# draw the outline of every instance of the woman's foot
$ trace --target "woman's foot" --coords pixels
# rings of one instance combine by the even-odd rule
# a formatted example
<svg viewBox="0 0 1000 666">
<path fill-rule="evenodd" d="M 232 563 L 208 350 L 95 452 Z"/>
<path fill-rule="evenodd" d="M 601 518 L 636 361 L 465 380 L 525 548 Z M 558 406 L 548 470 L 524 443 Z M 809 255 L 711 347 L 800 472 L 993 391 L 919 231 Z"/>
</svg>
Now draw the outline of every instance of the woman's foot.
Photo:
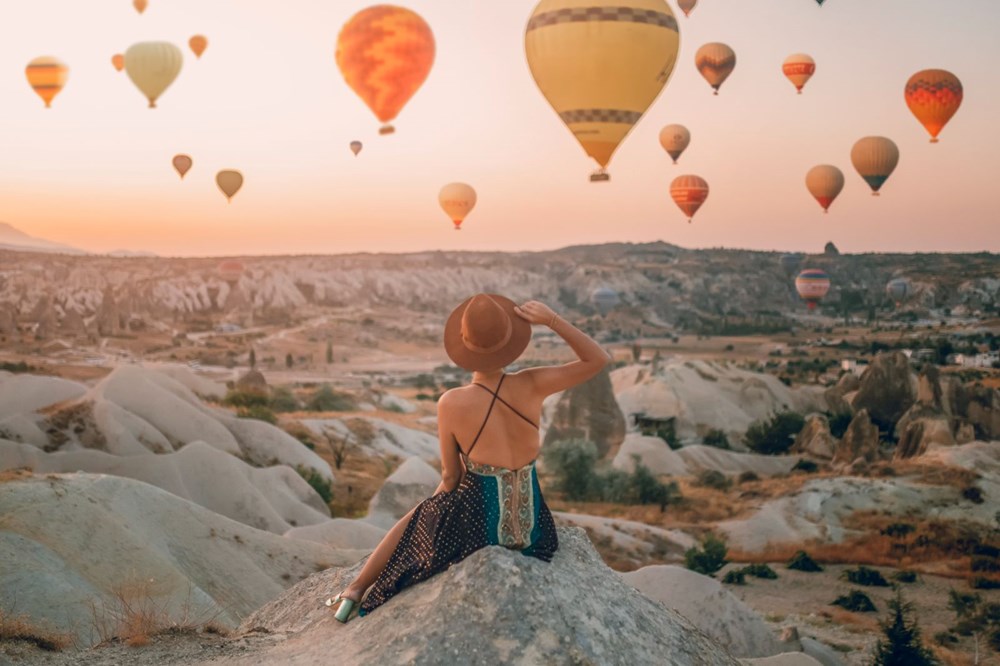
<svg viewBox="0 0 1000 666">
<path fill-rule="evenodd" d="M 338 595 L 326 601 L 327 606 L 335 609 L 335 619 L 343 623 L 348 621 L 359 605 L 363 592 L 352 587 L 348 587 Z"/>
</svg>

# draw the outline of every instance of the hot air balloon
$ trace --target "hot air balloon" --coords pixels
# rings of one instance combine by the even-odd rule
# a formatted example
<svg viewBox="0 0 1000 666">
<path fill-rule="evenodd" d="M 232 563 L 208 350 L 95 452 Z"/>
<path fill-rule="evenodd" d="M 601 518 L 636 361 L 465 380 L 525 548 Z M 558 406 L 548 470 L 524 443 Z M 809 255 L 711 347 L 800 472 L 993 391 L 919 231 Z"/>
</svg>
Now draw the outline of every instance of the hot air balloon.
<svg viewBox="0 0 1000 666">
<path fill-rule="evenodd" d="M 818 202 L 826 213 L 843 188 L 845 183 L 843 172 L 837 167 L 830 165 L 818 165 L 808 171 L 805 180 L 807 189 Z"/>
<path fill-rule="evenodd" d="M 813 75 L 815 71 L 815 62 L 809 55 L 800 53 L 788 56 L 783 63 L 782 68 L 783 73 L 796 88 L 800 95 L 804 86 Z"/>
<path fill-rule="evenodd" d="M 245 266 L 242 262 L 235 260 L 227 260 L 220 263 L 217 268 L 220 278 L 224 281 L 231 283 L 238 282 L 242 276 L 245 270 Z"/>
<path fill-rule="evenodd" d="M 475 206 L 477 201 L 476 191 L 470 186 L 464 183 L 454 182 L 443 186 L 439 194 L 439 205 L 454 223 L 456 231 L 460 230 L 462 222 Z"/>
<path fill-rule="evenodd" d="M 47 56 L 42 56 L 29 61 L 25 71 L 27 79 L 37 95 L 44 101 L 46 108 L 50 108 L 54 98 L 63 88 L 68 78 L 68 67 L 56 58 Z"/>
<path fill-rule="evenodd" d="M 135 85 L 149 99 L 149 108 L 156 108 L 156 100 L 173 82 L 181 70 L 183 55 L 178 47 L 168 42 L 143 42 L 130 45 L 125 54 L 125 66 L 126 72 Z"/>
<path fill-rule="evenodd" d="M 781 267 L 786 274 L 790 277 L 795 274 L 802 261 L 802 255 L 795 253 L 782 254 L 779 260 Z"/>
<path fill-rule="evenodd" d="M 690 223 L 696 213 L 705 201 L 709 193 L 708 183 L 700 177 L 695 175 L 683 175 L 675 178 L 671 184 L 670 191 L 671 196 L 676 204 L 688 217 Z"/>
<path fill-rule="evenodd" d="M 806 304 L 809 310 L 814 310 L 816 306 L 826 295 L 830 288 L 830 278 L 824 271 L 817 269 L 808 269 L 801 272 L 795 279 L 795 286 L 799 295 Z"/>
<path fill-rule="evenodd" d="M 236 170 L 222 170 L 217 173 L 216 180 L 218 187 L 225 195 L 230 203 L 234 195 L 241 189 L 244 179 L 242 174 Z"/>
<path fill-rule="evenodd" d="M 897 166 L 899 158 L 899 150 L 895 143 L 889 139 L 884 137 L 869 136 L 861 139 L 854 144 L 851 153 L 851 160 L 856 170 L 872 189 L 873 196 L 879 196 L 879 190 Z"/>
<path fill-rule="evenodd" d="M 659 135 L 659 140 L 665 151 L 671 156 L 674 164 L 690 143 L 690 133 L 684 125 L 674 124 L 663 127 Z"/>
<path fill-rule="evenodd" d="M 716 96 L 719 89 L 735 68 L 736 62 L 736 55 L 728 45 L 721 43 L 708 43 L 699 48 L 695 57 L 695 66 L 701 74 L 712 87 Z"/>
<path fill-rule="evenodd" d="M 191 157 L 185 154 L 178 154 L 172 158 L 172 164 L 182 180 L 186 174 L 191 168 L 193 164 L 193 161 Z"/>
<path fill-rule="evenodd" d="M 904 278 L 896 278 L 889 281 L 886 286 L 886 294 L 896 303 L 897 307 L 903 303 L 912 292 L 911 282 Z"/>
<path fill-rule="evenodd" d="M 363 147 L 362 142 L 356 140 L 350 142 L 349 147 L 352 152 L 356 157 L 360 153 Z"/>
<path fill-rule="evenodd" d="M 697 0 L 678 0 L 677 4 L 686 17 L 688 17 L 693 9 L 697 4 Z"/>
<path fill-rule="evenodd" d="M 379 134 L 390 134 L 395 130 L 390 123 L 425 81 L 431 69 L 435 54 L 435 41 L 430 27 L 419 15 L 408 9 L 389 5 L 376 5 L 360 11 L 344 25 L 338 37 L 336 52 L 336 62 L 347 83 L 383 124 Z"/>
<path fill-rule="evenodd" d="M 148 0 L 133 0 L 133 5 L 139 14 L 142 14 L 148 6 Z"/>
<path fill-rule="evenodd" d="M 123 70 L 125 65 L 125 60 L 123 54 L 116 54 L 112 56 L 111 61 L 114 68 L 119 72 Z"/>
<path fill-rule="evenodd" d="M 613 309 L 619 305 L 620 301 L 619 295 L 615 290 L 608 287 L 599 287 L 591 293 L 591 301 L 597 309 L 601 316 L 605 316 Z"/>
<path fill-rule="evenodd" d="M 592 181 L 609 180 L 605 170 L 615 151 L 667 83 L 675 65 L 679 44 L 677 20 L 664 0 L 540 0 L 525 29 L 525 50 L 530 70 L 541 92 L 590 157 L 602 168 L 590 177 Z"/>
<path fill-rule="evenodd" d="M 906 102 L 910 110 L 931 136 L 931 143 L 938 143 L 938 134 L 959 109 L 963 99 L 963 87 L 961 81 L 953 74 L 947 71 L 938 69 L 930 69 L 918 72 L 909 79 L 905 87 L 904 94 Z"/>
<path fill-rule="evenodd" d="M 189 47 L 199 60 L 201 56 L 206 49 L 208 44 L 208 39 L 201 34 L 192 36 L 189 40 Z"/>
</svg>

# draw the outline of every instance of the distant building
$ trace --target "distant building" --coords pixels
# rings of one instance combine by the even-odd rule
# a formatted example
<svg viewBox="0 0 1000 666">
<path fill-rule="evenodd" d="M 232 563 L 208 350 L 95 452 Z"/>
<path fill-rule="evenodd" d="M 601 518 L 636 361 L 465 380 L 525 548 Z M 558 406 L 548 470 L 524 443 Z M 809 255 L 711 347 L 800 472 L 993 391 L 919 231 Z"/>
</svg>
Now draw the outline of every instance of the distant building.
<svg viewBox="0 0 1000 666">
<path fill-rule="evenodd" d="M 868 367 L 868 363 L 859 361 L 852 359 L 845 359 L 841 361 L 841 367 L 843 371 L 852 373 L 858 376 L 862 375 Z"/>
<path fill-rule="evenodd" d="M 1000 352 L 994 351 L 974 354 L 955 354 L 949 358 L 953 364 L 968 368 L 992 368 L 995 363 L 1000 362 Z"/>
</svg>

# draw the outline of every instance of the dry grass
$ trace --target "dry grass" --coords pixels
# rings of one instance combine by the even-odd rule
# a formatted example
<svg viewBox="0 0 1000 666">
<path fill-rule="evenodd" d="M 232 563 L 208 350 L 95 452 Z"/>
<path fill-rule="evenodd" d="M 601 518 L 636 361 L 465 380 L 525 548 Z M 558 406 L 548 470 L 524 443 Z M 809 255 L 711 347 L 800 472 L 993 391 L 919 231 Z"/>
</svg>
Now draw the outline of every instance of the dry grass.
<svg viewBox="0 0 1000 666">
<path fill-rule="evenodd" d="M 33 477 L 33 469 L 25 467 L 23 468 L 10 469 L 0 471 L 0 483 L 4 483 L 9 482 L 29 479 Z"/>
<path fill-rule="evenodd" d="M 71 646 L 74 642 L 73 636 L 69 634 L 55 631 L 33 623 L 28 617 L 23 615 L 17 616 L 11 615 L 0 609 L 0 642 L 20 640 L 34 645 L 41 649 L 48 651 L 59 651 Z"/>
<path fill-rule="evenodd" d="M 842 627 L 850 633 L 863 634 L 869 634 L 879 631 L 878 619 L 872 614 L 864 614 L 852 612 L 838 607 L 829 607 L 831 608 L 821 610 L 818 614 L 831 622 Z"/>
</svg>

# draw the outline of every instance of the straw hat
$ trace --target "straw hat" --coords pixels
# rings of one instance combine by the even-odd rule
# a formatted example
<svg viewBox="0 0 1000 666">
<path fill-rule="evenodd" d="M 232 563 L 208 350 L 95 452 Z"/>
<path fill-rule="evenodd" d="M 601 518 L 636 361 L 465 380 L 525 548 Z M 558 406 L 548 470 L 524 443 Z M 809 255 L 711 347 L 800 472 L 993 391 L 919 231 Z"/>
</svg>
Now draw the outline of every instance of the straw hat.
<svg viewBox="0 0 1000 666">
<path fill-rule="evenodd" d="M 448 355 L 456 365 L 471 371 L 495 370 L 507 366 L 519 357 L 528 345 L 531 335 L 531 324 L 514 312 L 515 303 L 506 297 L 496 294 L 481 294 L 469 298 L 452 311 L 446 323 L 444 334 L 444 345 Z"/>
</svg>

